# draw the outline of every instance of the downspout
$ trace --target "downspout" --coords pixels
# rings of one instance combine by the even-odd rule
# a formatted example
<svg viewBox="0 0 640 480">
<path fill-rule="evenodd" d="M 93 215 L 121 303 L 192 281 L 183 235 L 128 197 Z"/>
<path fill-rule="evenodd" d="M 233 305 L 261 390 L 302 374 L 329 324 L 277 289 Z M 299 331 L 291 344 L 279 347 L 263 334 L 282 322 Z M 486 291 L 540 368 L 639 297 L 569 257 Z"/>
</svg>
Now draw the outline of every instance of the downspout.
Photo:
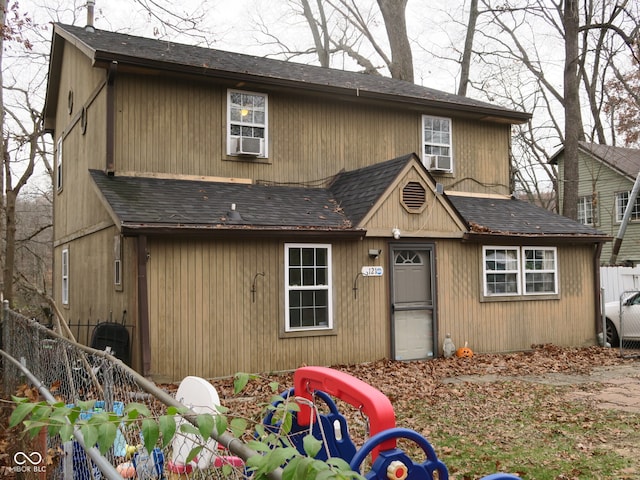
<svg viewBox="0 0 640 480">
<path fill-rule="evenodd" d="M 635 206 L 635 201 L 640 190 L 640 171 L 637 176 L 629 198 L 619 230 L 614 242 L 609 263 L 611 265 L 615 265 L 622 241 L 633 210 Z"/>
<path fill-rule="evenodd" d="M 593 266 L 594 270 L 594 303 L 596 315 L 595 316 L 595 330 L 596 334 L 603 332 L 603 345 L 606 340 L 604 337 L 604 326 L 601 309 L 601 287 L 600 264 L 600 258 L 604 242 L 597 242 L 594 252 Z"/>
<path fill-rule="evenodd" d="M 138 269 L 137 267 L 138 280 L 137 284 L 138 290 L 138 316 L 140 328 L 140 346 L 142 354 L 142 373 L 144 377 L 148 376 L 151 369 L 150 327 L 149 322 L 148 294 L 147 281 L 147 238 L 145 235 L 137 236 L 137 251 Z"/>
<path fill-rule="evenodd" d="M 115 111 L 116 107 L 115 82 L 118 64 L 115 60 L 109 66 L 107 79 L 106 102 L 107 113 L 106 126 L 106 159 L 105 172 L 109 175 L 113 175 L 115 171 L 114 149 L 115 147 Z"/>
</svg>

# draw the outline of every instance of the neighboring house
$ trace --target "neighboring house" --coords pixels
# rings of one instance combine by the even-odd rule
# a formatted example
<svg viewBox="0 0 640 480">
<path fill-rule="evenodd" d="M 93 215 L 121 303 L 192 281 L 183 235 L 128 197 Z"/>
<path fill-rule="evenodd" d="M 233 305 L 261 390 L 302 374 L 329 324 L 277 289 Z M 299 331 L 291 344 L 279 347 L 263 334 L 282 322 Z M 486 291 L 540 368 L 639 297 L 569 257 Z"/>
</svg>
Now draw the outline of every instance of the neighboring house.
<svg viewBox="0 0 640 480">
<path fill-rule="evenodd" d="M 534 344 L 582 345 L 595 343 L 596 330 L 599 250 L 608 237 L 591 228 L 510 197 L 510 125 L 528 121 L 528 114 L 392 79 L 195 47 L 116 33 L 55 24 L 44 118 L 55 143 L 55 297 L 70 320 L 95 319 L 126 310 L 134 328 L 133 366 L 158 381 L 182 379 L 185 375 L 216 377 L 242 371 L 260 372 L 293 369 L 302 364 L 352 364 L 384 358 L 426 359 L 438 356 L 445 334 L 481 353 L 529 349 Z"/>
<path fill-rule="evenodd" d="M 621 224 L 632 188 L 640 171 L 640 149 L 624 148 L 585 142 L 579 142 L 579 181 L 578 220 L 585 225 L 594 227 L 612 237 L 617 237 Z M 616 264 L 636 265 L 640 260 L 640 194 L 636 200 L 617 255 Z M 551 163 L 558 165 L 558 182 L 561 186 L 564 178 L 564 150 L 560 149 L 551 159 Z M 605 265 L 610 263 L 613 243 L 609 243 L 604 246 L 601 256 L 601 263 Z M 559 188 L 559 204 L 563 205 L 562 188 Z"/>
</svg>

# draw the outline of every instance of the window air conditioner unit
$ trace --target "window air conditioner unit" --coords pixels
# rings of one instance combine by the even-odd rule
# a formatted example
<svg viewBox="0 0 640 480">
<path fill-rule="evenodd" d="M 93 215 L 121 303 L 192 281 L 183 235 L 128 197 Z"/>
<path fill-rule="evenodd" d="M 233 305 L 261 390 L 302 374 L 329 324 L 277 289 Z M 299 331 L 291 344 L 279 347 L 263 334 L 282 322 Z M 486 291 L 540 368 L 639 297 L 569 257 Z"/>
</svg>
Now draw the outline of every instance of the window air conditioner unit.
<svg viewBox="0 0 640 480">
<path fill-rule="evenodd" d="M 425 164 L 429 170 L 433 171 L 450 172 L 451 170 L 451 157 L 447 156 L 435 155 L 425 155 Z"/>
<path fill-rule="evenodd" d="M 236 152 L 237 154 L 258 156 L 262 153 L 262 138 L 244 137 L 240 137 L 237 139 Z"/>
</svg>

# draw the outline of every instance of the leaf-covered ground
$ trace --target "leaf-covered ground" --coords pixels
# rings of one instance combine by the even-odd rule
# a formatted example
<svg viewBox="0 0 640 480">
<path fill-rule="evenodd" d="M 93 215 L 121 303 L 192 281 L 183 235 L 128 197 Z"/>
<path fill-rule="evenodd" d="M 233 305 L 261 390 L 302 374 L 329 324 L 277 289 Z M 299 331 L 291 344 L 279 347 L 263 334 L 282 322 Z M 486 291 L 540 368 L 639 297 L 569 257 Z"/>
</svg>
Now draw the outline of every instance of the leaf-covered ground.
<svg viewBox="0 0 640 480">
<path fill-rule="evenodd" d="M 499 471 L 514 472 L 527 479 L 640 479 L 640 414 L 599 408 L 596 393 L 606 388 L 599 377 L 587 377 L 598 367 L 640 366 L 640 361 L 620 358 L 618 350 L 593 347 L 576 349 L 546 346 L 535 346 L 530 352 L 506 354 L 477 355 L 470 359 L 440 359 L 416 362 L 379 361 L 361 365 L 333 367 L 347 372 L 381 390 L 391 401 L 395 409 L 397 425 L 415 430 L 428 439 L 447 466 L 452 480 L 471 480 Z M 273 393 L 270 383 L 277 382 L 281 391 L 293 386 L 291 373 L 260 376 L 249 383 L 240 394 L 233 393 L 233 379 L 213 380 L 223 404 L 229 408 L 231 414 L 259 421 L 261 417 L 261 406 L 268 402 Z M 0 403 L 0 414 L 4 420 L 0 425 L 0 469 L 12 463 L 6 452 L 16 439 L 17 432 L 7 430 L 6 419 L 11 410 L 10 403 Z M 361 445 L 366 435 L 366 419 L 355 409 L 340 403 L 340 410 L 347 416 L 351 435 L 357 445 Z M 562 385 L 531 383 L 527 377 L 551 373 L 585 376 L 580 383 Z M 420 450 L 411 442 L 402 440 L 399 445 L 416 461 L 423 461 Z M 483 376 L 491 381 L 469 382 L 468 375 Z M 451 379 L 463 378 L 463 382 L 451 383 Z"/>
<path fill-rule="evenodd" d="M 441 359 L 417 362 L 400 362 L 385 360 L 355 366 L 334 366 L 378 388 L 391 400 L 396 413 L 397 425 L 418 431 L 432 443 L 438 456 L 447 466 L 452 480 L 474 479 L 499 471 L 515 473 L 526 479 L 640 479 L 640 414 L 598 408 L 596 396 L 582 395 L 578 401 L 573 393 L 596 393 L 605 387 L 598 378 L 590 382 L 588 375 L 596 368 L 640 364 L 634 360 L 620 358 L 618 350 L 595 347 L 573 349 L 544 345 L 522 353 L 477 355 L 470 359 Z M 268 382 L 277 381 L 283 389 L 293 386 L 291 374 L 267 375 L 250 383 L 240 395 L 234 395 L 230 381 L 214 381 L 224 403 L 236 414 L 256 418 L 259 403 L 267 401 L 272 393 Z M 561 385 L 534 383 L 520 379 L 549 373 L 587 376 L 575 384 Z M 346 414 L 355 443 L 360 445 L 365 435 L 365 418 L 345 404 L 339 407 Z M 490 376 L 492 381 L 449 383 L 447 379 L 469 375 Z M 413 443 L 403 440 L 399 446 L 421 462 L 421 454 Z"/>
</svg>

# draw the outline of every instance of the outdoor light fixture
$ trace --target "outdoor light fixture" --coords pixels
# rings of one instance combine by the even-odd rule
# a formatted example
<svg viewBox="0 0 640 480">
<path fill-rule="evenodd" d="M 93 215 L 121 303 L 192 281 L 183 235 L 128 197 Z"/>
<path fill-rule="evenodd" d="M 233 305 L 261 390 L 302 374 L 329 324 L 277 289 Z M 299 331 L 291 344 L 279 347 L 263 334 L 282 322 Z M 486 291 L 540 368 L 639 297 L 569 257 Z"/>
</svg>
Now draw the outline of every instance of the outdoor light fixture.
<svg viewBox="0 0 640 480">
<path fill-rule="evenodd" d="M 382 251 L 383 250 L 377 249 L 369 249 L 368 252 L 369 257 L 373 259 L 375 259 L 379 257 Z"/>
<path fill-rule="evenodd" d="M 396 227 L 392 229 L 392 232 L 393 238 L 397 240 L 400 239 L 401 233 L 400 229 L 396 226 Z"/>
</svg>

